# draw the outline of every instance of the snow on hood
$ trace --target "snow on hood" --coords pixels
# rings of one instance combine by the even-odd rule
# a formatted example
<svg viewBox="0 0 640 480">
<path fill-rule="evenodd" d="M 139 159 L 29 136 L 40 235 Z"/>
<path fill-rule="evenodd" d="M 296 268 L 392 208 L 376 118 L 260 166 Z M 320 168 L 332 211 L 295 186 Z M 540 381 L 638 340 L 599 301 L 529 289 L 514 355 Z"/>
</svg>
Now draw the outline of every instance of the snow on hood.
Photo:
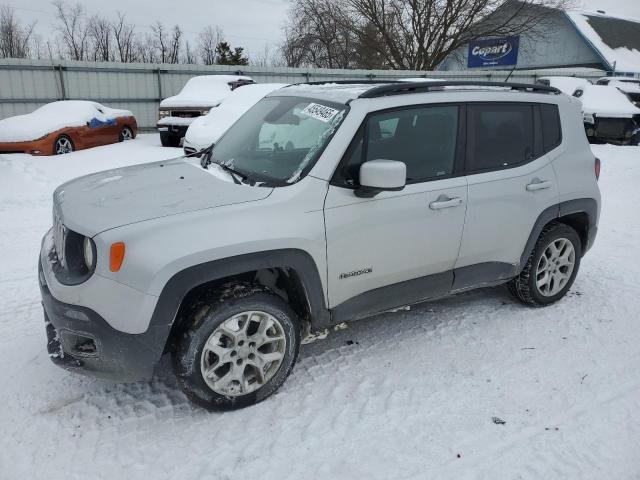
<svg viewBox="0 0 640 480">
<path fill-rule="evenodd" d="M 613 86 L 625 92 L 630 93 L 640 93 L 640 83 L 630 81 L 616 80 L 612 80 L 608 85 Z"/>
<path fill-rule="evenodd" d="M 540 80 L 548 80 L 550 86 L 558 89 L 567 95 L 572 96 L 577 89 L 583 89 L 587 87 L 592 85 L 590 81 L 585 79 L 580 78 L 566 77 L 556 77 L 550 76 L 548 77 L 540 77 Z"/>
<path fill-rule="evenodd" d="M 242 184 L 238 185 L 221 177 L 228 174 L 215 170 L 211 171 L 201 168 L 197 159 L 178 158 L 173 160 L 163 161 L 104 171 L 75 179 L 60 186 L 54 193 L 54 202 L 59 210 L 64 224 L 73 231 L 89 236 L 114 228 L 142 221 L 199 210 L 259 200 L 267 197 L 273 189 Z"/>
<path fill-rule="evenodd" d="M 35 140 L 45 136 L 50 133 L 63 128 L 84 126 L 93 119 L 104 121 L 114 120 L 119 117 L 134 116 L 129 110 L 112 109 L 96 102 L 76 100 L 68 100 L 49 103 L 28 114 L 11 117 L 0 120 L 0 142 L 14 142 Z"/>
<path fill-rule="evenodd" d="M 252 79 L 246 76 L 226 75 L 205 75 L 203 76 L 197 76 L 189 79 L 182 89 L 177 95 L 166 98 L 160 103 L 160 107 L 204 107 L 208 108 L 216 106 L 227 96 L 232 92 L 230 83 L 240 80 L 252 81 Z"/>
<path fill-rule="evenodd" d="M 612 86 L 590 85 L 584 88 L 584 93 L 578 98 L 582 103 L 582 109 L 584 113 L 595 114 L 602 117 L 621 118 L 628 118 L 634 115 L 640 114 L 640 108 L 636 107 L 623 92 Z"/>
<path fill-rule="evenodd" d="M 198 148 L 204 148 L 217 141 L 242 115 L 259 101 L 271 92 L 289 85 L 281 83 L 264 83 L 247 85 L 236 89 L 227 97 L 222 102 L 218 107 L 211 110 L 207 115 L 196 118 L 189 127 L 185 137 L 186 141 Z"/>
</svg>

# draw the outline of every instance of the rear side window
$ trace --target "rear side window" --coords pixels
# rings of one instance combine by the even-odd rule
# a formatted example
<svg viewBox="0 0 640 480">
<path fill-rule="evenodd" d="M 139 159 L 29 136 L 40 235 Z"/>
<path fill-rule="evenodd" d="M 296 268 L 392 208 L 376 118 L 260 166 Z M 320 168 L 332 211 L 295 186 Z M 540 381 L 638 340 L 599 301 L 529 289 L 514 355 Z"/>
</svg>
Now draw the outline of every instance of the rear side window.
<svg viewBox="0 0 640 480">
<path fill-rule="evenodd" d="M 552 150 L 561 144 L 562 139 L 562 135 L 559 112 L 557 105 L 541 104 L 540 106 L 543 142 L 544 152 L 546 153 Z"/>
<path fill-rule="evenodd" d="M 534 113 L 533 106 L 528 104 L 481 104 L 469 106 L 468 140 L 467 171 L 471 173 L 507 168 L 527 162 L 534 158 Z"/>
</svg>

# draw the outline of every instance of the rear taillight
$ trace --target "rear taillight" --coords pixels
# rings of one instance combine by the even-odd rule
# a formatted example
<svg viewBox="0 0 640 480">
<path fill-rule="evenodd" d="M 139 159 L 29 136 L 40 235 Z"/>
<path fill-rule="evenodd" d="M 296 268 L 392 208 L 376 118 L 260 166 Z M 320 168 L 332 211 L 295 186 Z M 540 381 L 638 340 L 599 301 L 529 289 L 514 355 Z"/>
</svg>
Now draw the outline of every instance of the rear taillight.
<svg viewBox="0 0 640 480">
<path fill-rule="evenodd" d="M 594 171 L 596 179 L 599 180 L 600 173 L 601 167 L 601 163 L 600 159 L 596 157 L 595 160 L 594 167 Z"/>
</svg>

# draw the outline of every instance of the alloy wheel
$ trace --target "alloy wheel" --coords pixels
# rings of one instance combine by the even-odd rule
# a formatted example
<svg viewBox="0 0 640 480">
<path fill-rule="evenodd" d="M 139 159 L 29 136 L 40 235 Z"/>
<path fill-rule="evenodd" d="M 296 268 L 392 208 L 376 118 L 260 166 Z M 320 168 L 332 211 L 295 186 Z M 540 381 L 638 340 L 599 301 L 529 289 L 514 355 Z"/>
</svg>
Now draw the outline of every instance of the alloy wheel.
<svg viewBox="0 0 640 480">
<path fill-rule="evenodd" d="M 55 154 L 65 154 L 73 152 L 73 145 L 70 139 L 66 137 L 61 137 L 56 140 L 55 145 Z"/>
<path fill-rule="evenodd" d="M 286 349 L 286 339 L 283 327 L 278 319 L 272 315 L 261 311 L 247 311 L 235 315 L 221 323 L 208 338 L 204 346 L 201 357 L 201 373 L 208 386 L 216 393 L 228 396 L 239 396 L 254 392 L 263 386 L 275 375 L 282 363 Z"/>
<path fill-rule="evenodd" d="M 541 295 L 548 297 L 556 295 L 565 287 L 571 278 L 575 267 L 575 250 L 571 241 L 565 238 L 560 238 L 554 240 L 546 247 L 539 260 L 536 269 L 536 285 Z"/>
</svg>

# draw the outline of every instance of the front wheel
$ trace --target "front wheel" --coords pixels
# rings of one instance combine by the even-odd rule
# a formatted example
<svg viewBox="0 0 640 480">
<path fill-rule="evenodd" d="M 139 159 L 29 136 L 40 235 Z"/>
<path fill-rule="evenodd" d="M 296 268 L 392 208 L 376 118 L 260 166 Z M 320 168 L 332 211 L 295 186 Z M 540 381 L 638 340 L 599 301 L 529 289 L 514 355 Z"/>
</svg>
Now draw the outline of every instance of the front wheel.
<svg viewBox="0 0 640 480">
<path fill-rule="evenodd" d="M 554 303 L 564 297 L 572 285 L 574 281 L 578 271 L 582 254 L 582 248 L 580 238 L 574 229 L 564 224 L 553 223 L 544 228 L 522 272 L 508 284 L 509 290 L 517 299 L 530 306 L 539 307 Z"/>
<path fill-rule="evenodd" d="M 118 141 L 120 142 L 126 141 L 134 139 L 134 135 L 132 130 L 129 126 L 124 126 L 120 132 Z"/>
<path fill-rule="evenodd" d="M 65 135 L 61 135 L 56 139 L 54 143 L 54 147 L 53 151 L 55 155 L 67 154 L 73 152 L 75 149 L 73 142 L 69 136 Z"/>
<path fill-rule="evenodd" d="M 296 315 L 280 297 L 259 287 L 236 286 L 231 288 L 231 293 L 212 301 L 205 302 L 186 322 L 190 327 L 180 338 L 173 357 L 175 373 L 182 389 L 191 400 L 209 410 L 227 410 L 241 408 L 258 403 L 274 393 L 286 379 L 295 364 L 300 348 L 301 332 Z"/>
</svg>

